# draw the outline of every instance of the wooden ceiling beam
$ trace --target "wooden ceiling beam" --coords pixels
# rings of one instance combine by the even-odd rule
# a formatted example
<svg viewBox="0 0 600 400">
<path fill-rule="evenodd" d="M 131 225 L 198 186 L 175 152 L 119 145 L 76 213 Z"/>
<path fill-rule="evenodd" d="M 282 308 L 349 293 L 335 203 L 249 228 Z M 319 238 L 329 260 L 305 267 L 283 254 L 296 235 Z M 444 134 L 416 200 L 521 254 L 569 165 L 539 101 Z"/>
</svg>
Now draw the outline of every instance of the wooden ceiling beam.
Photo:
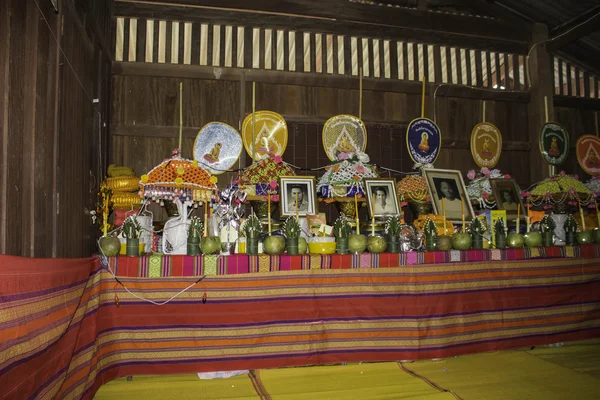
<svg viewBox="0 0 600 400">
<path fill-rule="evenodd" d="M 115 3 L 115 15 L 146 18 L 157 18 L 263 27 L 292 29 L 313 32 L 341 34 L 413 41 L 524 54 L 527 50 L 527 44 L 530 40 L 530 32 L 493 19 L 449 14 L 394 7 L 376 6 L 350 2 L 346 0 L 325 1 L 307 0 L 266 0 L 259 2 L 250 2 L 246 0 L 229 0 L 225 4 L 219 0 L 180 0 L 174 1 L 144 0 L 120 0 Z"/>
<path fill-rule="evenodd" d="M 551 33 L 552 39 L 547 43 L 548 51 L 556 51 L 571 43 L 596 31 L 600 30 L 600 5 L 598 5 L 572 19 L 552 30 Z"/>
</svg>

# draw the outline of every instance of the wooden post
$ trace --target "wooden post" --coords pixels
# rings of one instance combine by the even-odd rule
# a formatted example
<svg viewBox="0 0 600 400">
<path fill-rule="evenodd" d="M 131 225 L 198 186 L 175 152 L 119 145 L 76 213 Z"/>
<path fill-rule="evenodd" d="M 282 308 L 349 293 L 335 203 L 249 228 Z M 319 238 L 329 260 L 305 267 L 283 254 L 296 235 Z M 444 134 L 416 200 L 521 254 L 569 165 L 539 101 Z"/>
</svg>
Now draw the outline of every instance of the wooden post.
<svg viewBox="0 0 600 400">
<path fill-rule="evenodd" d="M 543 159 L 539 149 L 539 133 L 542 126 L 546 121 L 544 96 L 548 98 L 548 116 L 549 120 L 553 120 L 553 71 L 551 63 L 551 58 L 547 50 L 545 43 L 540 43 L 535 46 L 531 52 L 529 61 L 530 89 L 530 101 L 528 108 L 529 141 L 531 146 L 529 163 L 530 169 L 529 181 L 532 183 L 541 181 L 546 177 L 548 169 L 547 164 Z M 547 27 L 542 24 L 534 24 L 532 31 L 532 41 L 531 45 L 547 39 L 548 35 Z M 519 87 L 517 82 L 514 87 Z"/>
</svg>

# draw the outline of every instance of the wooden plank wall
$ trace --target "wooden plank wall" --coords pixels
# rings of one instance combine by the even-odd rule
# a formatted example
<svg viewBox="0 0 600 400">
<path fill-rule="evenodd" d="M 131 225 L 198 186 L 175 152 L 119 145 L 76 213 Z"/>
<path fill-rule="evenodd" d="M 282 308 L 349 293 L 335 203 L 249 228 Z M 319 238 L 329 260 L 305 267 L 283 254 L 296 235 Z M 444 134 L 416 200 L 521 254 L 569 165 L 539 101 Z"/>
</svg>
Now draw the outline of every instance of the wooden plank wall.
<svg viewBox="0 0 600 400">
<path fill-rule="evenodd" d="M 36 257 L 78 257 L 91 255 L 95 246 L 89 210 L 95 208 L 97 184 L 103 169 L 101 152 L 106 145 L 106 129 L 101 125 L 108 120 L 108 95 L 111 61 L 108 49 L 112 0 L 90 1 L 58 0 L 58 11 L 54 10 L 49 1 L 24 0 L 0 1 L 0 92 L 0 184 L 0 253 Z"/>
<path fill-rule="evenodd" d="M 584 135 L 595 135 L 600 136 L 600 128 L 597 123 L 600 123 L 600 104 L 595 104 L 596 108 L 572 107 L 560 106 L 554 108 L 555 121 L 561 124 L 568 131 L 570 140 L 570 152 L 568 157 L 563 165 L 556 168 L 558 174 L 562 169 L 569 173 L 577 173 L 584 182 L 590 179 L 590 176 L 583 172 L 578 163 L 576 157 L 575 145 L 578 138 Z"/>
<path fill-rule="evenodd" d="M 225 80 L 127 75 L 113 75 L 113 98 L 109 158 L 111 163 L 134 166 L 138 174 L 145 173 L 168 156 L 177 145 L 178 107 L 177 102 L 178 82 L 183 82 L 184 126 L 183 156 L 191 158 L 193 141 L 198 130 L 205 124 L 212 121 L 222 121 L 239 128 L 241 120 L 251 112 L 252 84 L 243 80 Z M 358 90 L 333 87 L 280 83 L 256 83 L 256 108 L 276 111 L 285 117 L 289 127 L 289 140 L 284 160 L 301 168 L 323 167 L 329 163 L 321 144 L 321 128 L 329 117 L 339 114 L 358 114 L 359 100 Z M 363 94 L 363 118 L 369 131 L 367 150 L 373 162 L 381 166 L 410 173 L 412 164 L 405 147 L 405 131 L 411 120 L 419 116 L 421 97 L 418 93 L 419 83 L 407 93 L 366 90 Z M 464 172 L 476 167 L 469 150 L 469 140 L 472 128 L 482 120 L 483 101 L 479 93 L 472 93 L 473 98 L 440 89 L 436 99 L 436 119 L 443 133 L 444 150 L 436 163 L 436 167 L 458 169 Z M 507 94 L 490 93 L 485 93 L 487 114 L 486 120 L 497 125 L 504 135 L 505 149 L 498 168 L 511 174 L 525 187 L 529 182 L 529 142 L 525 134 L 528 125 L 526 96 L 520 95 L 511 100 Z M 432 84 L 427 97 L 427 117 L 433 118 Z M 320 171 L 297 171 L 304 175 L 320 175 Z M 250 160 L 246 157 L 239 165 L 248 166 Z M 230 177 L 221 177 L 220 183 L 227 182 Z M 402 177 L 394 172 L 393 177 Z"/>
</svg>

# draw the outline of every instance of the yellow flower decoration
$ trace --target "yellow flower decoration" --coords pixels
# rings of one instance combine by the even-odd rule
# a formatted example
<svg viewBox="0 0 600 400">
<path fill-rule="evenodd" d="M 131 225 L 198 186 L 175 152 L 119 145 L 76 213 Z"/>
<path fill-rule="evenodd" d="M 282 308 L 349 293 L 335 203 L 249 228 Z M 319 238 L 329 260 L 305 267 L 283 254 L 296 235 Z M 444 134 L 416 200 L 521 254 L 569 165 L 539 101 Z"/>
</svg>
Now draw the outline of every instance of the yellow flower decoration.
<svg viewBox="0 0 600 400">
<path fill-rule="evenodd" d="M 192 164 L 196 167 L 198 166 L 198 161 L 197 160 L 193 160 Z"/>
<path fill-rule="evenodd" d="M 209 180 L 210 182 L 211 183 L 216 184 L 218 182 L 218 178 L 214 175 L 212 175 Z"/>
<path fill-rule="evenodd" d="M 147 183 L 149 180 L 149 176 L 145 174 L 144 173 L 141 177 L 141 181 L 144 183 Z"/>
<path fill-rule="evenodd" d="M 181 165 L 179 166 L 178 166 L 176 171 L 178 175 L 183 175 L 185 172 L 185 168 Z"/>
<path fill-rule="evenodd" d="M 184 180 L 180 177 L 179 177 L 175 179 L 175 184 L 178 186 L 182 185 L 183 181 Z"/>
</svg>

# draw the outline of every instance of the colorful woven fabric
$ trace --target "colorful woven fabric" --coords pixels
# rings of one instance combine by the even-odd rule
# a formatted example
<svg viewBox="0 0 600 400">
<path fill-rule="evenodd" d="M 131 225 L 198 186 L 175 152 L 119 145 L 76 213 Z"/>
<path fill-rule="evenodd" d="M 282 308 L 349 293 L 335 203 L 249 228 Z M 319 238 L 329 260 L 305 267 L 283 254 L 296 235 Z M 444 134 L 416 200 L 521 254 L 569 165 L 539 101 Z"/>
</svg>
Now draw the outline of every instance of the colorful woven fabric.
<svg viewBox="0 0 600 400">
<path fill-rule="evenodd" d="M 266 272 L 276 267 L 280 272 L 208 276 L 199 282 L 197 277 L 176 277 L 176 270 L 201 271 L 200 258 L 169 257 L 169 264 L 161 264 L 172 278 L 119 278 L 118 282 L 94 260 L 34 260 L 0 255 L 0 399 L 55 398 L 91 399 L 101 384 L 121 376 L 254 369 L 344 362 L 442 358 L 463 354 L 600 337 L 600 257 L 581 258 L 581 253 L 595 253 L 595 246 L 574 249 L 576 257 L 512 261 L 460 262 L 404 266 L 400 268 L 359 268 L 368 260 L 361 256 L 351 256 L 352 268 L 340 270 L 342 256 L 306 256 L 288 260 L 253 257 L 247 268 Z M 139 259 L 119 259 L 119 268 L 140 268 Z M 231 262 L 237 258 L 227 258 L 227 269 L 243 270 L 247 267 Z M 327 269 L 312 269 L 315 262 L 325 262 Z M 172 300 L 161 306 L 144 302 L 140 297 L 160 303 Z M 370 259 L 382 261 L 385 253 Z"/>
<path fill-rule="evenodd" d="M 117 276 L 134 277 L 162 277 L 177 276 L 226 275 L 262 272 L 291 271 L 320 269 L 390 268 L 422 264 L 438 264 L 466 262 L 513 261 L 537 258 L 567 258 L 574 257 L 595 258 L 600 257 L 600 245 L 595 245 L 536 248 L 479 250 L 394 253 L 365 253 L 358 255 L 325 255 L 271 256 L 264 254 L 256 256 L 249 256 L 245 254 L 236 254 L 228 256 L 166 256 L 159 253 L 141 257 L 130 257 L 122 256 L 110 259 L 109 264 Z"/>
</svg>

